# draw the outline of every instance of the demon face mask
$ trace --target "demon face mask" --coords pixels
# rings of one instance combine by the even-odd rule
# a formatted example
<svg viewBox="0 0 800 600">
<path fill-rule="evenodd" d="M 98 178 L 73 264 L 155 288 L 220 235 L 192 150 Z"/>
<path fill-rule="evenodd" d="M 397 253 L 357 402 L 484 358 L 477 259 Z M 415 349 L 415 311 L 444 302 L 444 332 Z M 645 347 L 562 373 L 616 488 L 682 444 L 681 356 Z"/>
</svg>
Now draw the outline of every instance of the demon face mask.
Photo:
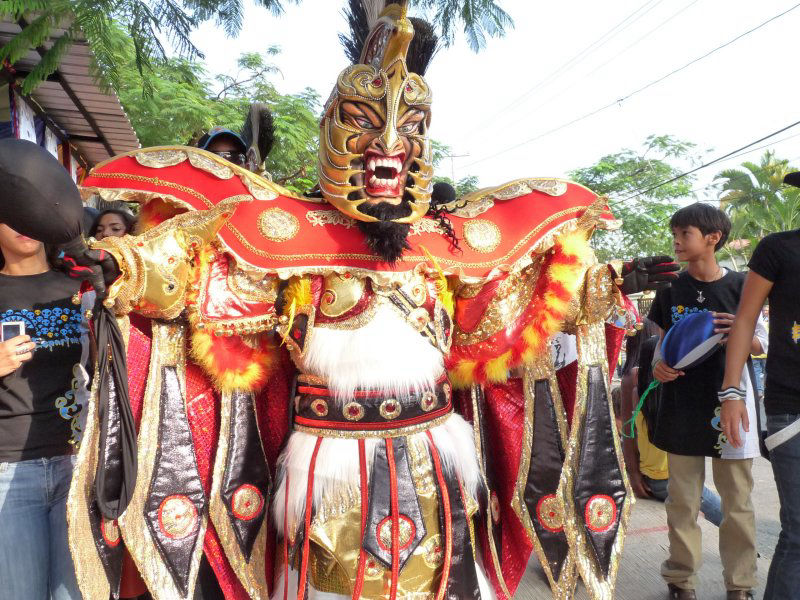
<svg viewBox="0 0 800 600">
<path fill-rule="evenodd" d="M 430 121 L 431 90 L 421 75 L 409 72 L 406 59 L 414 28 L 403 5 L 391 4 L 372 27 L 364 45 L 359 63 L 351 65 L 340 74 L 322 119 L 318 165 L 321 191 L 325 199 L 343 213 L 361 222 L 381 222 L 385 224 L 410 224 L 421 218 L 429 209 L 433 169 L 427 132 Z"/>
</svg>

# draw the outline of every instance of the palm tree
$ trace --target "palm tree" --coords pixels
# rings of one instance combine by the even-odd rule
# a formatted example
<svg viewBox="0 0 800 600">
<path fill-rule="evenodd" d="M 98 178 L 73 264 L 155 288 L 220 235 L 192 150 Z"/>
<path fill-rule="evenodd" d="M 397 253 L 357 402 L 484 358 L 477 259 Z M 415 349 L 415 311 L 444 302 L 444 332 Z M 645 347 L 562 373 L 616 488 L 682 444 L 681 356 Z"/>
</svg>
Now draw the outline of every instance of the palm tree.
<svg viewBox="0 0 800 600">
<path fill-rule="evenodd" d="M 728 169 L 719 173 L 714 179 L 722 183 L 720 195 L 720 206 L 730 217 L 732 222 L 731 241 L 725 248 L 725 252 L 735 265 L 747 260 L 755 246 L 764 236 L 774 232 L 800 228 L 800 189 L 783 185 L 783 179 L 786 174 L 795 170 L 787 160 L 777 158 L 773 151 L 767 151 L 761 158 L 759 164 L 743 162 L 740 169 Z"/>
<path fill-rule="evenodd" d="M 90 44 L 95 58 L 95 73 L 98 78 L 117 88 L 120 78 L 113 27 L 115 22 L 124 27 L 134 44 L 137 64 L 146 91 L 151 87 L 148 78 L 154 61 L 163 61 L 168 57 L 160 39 L 166 39 L 183 58 L 192 59 L 203 57 L 190 38 L 191 33 L 201 22 L 214 21 L 223 27 L 228 35 L 235 36 L 241 30 L 244 8 L 244 0 L 71 0 L 3 0 L 0 4 L 0 17 L 14 19 L 23 29 L 7 45 L 0 49 L 0 64 L 7 62 L 12 65 L 32 48 L 42 48 L 44 53 L 39 64 L 24 80 L 22 91 L 28 93 L 55 71 L 70 45 L 77 41 L 85 40 Z M 475 52 L 485 45 L 486 36 L 502 36 L 513 23 L 508 15 L 492 0 L 410 0 L 410 4 L 432 13 L 446 44 L 452 42 L 457 25 L 461 23 L 469 43 Z M 288 2 L 296 3 L 301 0 L 254 0 L 255 4 L 268 9 L 274 14 L 280 14 Z M 55 31 L 61 29 L 65 32 L 47 49 L 45 43 Z M 386 4 L 386 0 L 361 0 L 367 5 Z"/>
</svg>

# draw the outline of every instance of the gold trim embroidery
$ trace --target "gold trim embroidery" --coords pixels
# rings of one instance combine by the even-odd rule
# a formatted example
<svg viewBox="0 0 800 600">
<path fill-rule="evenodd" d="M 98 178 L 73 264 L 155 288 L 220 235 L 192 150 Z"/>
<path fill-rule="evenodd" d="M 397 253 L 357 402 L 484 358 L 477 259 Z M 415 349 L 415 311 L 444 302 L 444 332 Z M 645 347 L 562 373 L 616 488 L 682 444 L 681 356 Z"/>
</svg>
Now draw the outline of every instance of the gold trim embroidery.
<svg viewBox="0 0 800 600">
<path fill-rule="evenodd" d="M 202 154 L 193 152 L 189 154 L 189 161 L 194 167 L 204 171 L 210 173 L 220 179 L 226 180 L 232 178 L 234 174 L 233 170 L 228 165 L 220 163 Z"/>
<path fill-rule="evenodd" d="M 163 168 L 176 165 L 187 160 L 188 156 L 186 152 L 175 149 L 165 149 L 153 152 L 139 151 L 134 153 L 134 157 L 138 163 L 144 166 L 152 168 Z"/>
</svg>

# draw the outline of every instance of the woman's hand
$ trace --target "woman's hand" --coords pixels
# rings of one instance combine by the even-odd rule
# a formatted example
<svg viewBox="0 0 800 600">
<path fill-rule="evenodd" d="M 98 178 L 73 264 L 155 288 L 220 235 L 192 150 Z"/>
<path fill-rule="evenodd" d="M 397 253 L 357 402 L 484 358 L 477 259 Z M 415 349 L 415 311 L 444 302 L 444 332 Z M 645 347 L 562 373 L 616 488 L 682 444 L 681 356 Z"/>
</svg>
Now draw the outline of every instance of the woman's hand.
<svg viewBox="0 0 800 600">
<path fill-rule="evenodd" d="M 31 342 L 29 335 L 22 335 L 10 339 L 0 343 L 0 377 L 5 376 L 15 371 L 25 362 L 32 358 L 32 352 L 35 348 L 35 343 Z"/>
<path fill-rule="evenodd" d="M 656 364 L 653 370 L 653 377 L 658 381 L 662 383 L 674 381 L 678 377 L 684 375 L 684 372 L 673 369 L 665 364 L 663 360 L 659 360 Z"/>
</svg>

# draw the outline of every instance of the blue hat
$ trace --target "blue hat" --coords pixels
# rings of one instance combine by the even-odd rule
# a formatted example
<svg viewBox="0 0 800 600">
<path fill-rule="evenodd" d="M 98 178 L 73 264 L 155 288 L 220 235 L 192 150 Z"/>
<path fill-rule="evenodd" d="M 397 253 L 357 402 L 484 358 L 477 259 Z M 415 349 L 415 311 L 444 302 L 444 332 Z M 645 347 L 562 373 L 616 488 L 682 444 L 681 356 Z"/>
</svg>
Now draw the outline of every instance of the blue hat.
<svg viewBox="0 0 800 600">
<path fill-rule="evenodd" d="M 713 312 L 700 312 L 687 315 L 670 329 L 664 337 L 661 348 L 662 357 L 665 363 L 674 369 L 687 369 L 697 366 L 713 354 L 720 346 L 724 334 L 714 332 L 715 326 Z"/>
<path fill-rule="evenodd" d="M 241 146 L 241 152 L 247 152 L 248 146 L 240 135 L 229 129 L 220 126 L 216 126 L 211 128 L 208 133 L 204 135 L 198 140 L 197 147 L 205 150 L 214 139 L 221 136 L 230 138 Z"/>
</svg>

